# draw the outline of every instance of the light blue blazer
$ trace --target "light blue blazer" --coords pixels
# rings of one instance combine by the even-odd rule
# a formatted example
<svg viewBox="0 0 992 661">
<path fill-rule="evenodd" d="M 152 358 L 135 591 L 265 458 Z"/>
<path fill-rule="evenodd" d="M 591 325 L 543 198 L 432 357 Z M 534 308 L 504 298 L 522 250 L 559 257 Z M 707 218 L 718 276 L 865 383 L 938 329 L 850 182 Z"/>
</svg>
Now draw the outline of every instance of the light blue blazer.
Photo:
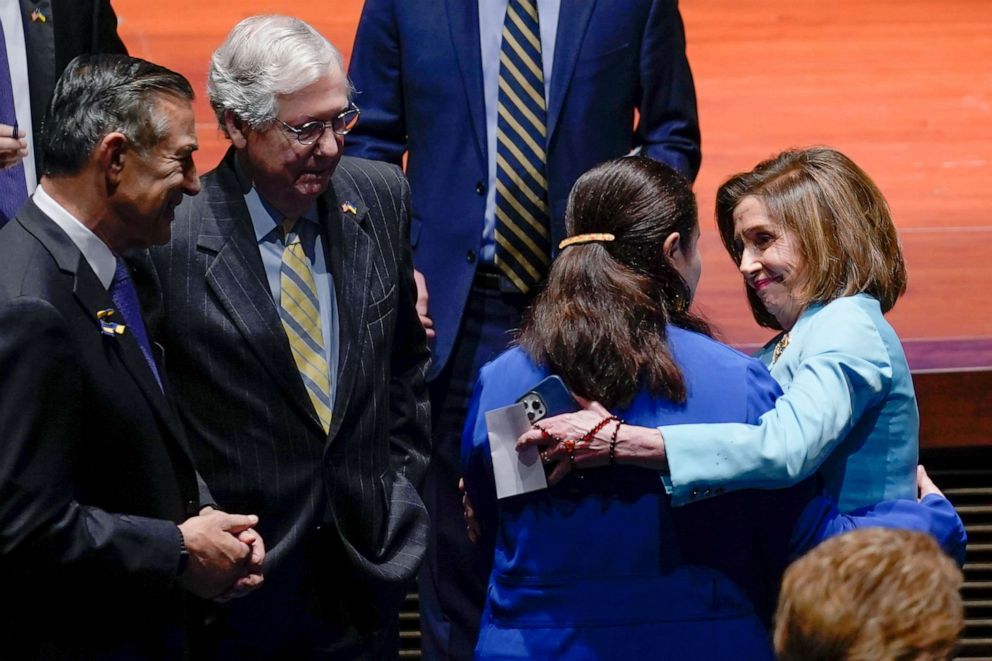
<svg viewBox="0 0 992 661">
<path fill-rule="evenodd" d="M 671 473 L 672 504 L 679 505 L 701 499 L 718 492 L 749 488 L 774 488 L 792 484 L 820 470 L 828 492 L 836 498 L 842 512 L 888 499 L 916 497 L 915 471 L 918 460 L 919 415 L 909 368 L 896 333 L 883 316 L 877 299 L 862 293 L 807 307 L 790 332 L 788 345 L 774 365 L 771 360 L 777 337 L 758 353 L 785 393 L 756 425 L 737 424 L 661 426 Z"/>
</svg>

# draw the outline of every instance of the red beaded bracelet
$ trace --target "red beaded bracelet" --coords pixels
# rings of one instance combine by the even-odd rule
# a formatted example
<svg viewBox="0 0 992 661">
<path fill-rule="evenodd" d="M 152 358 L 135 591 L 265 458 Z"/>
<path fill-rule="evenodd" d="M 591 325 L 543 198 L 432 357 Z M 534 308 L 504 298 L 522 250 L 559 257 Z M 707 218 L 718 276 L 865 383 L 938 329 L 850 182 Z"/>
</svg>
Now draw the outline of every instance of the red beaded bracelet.
<svg viewBox="0 0 992 661">
<path fill-rule="evenodd" d="M 612 416 L 605 417 L 594 427 L 590 430 L 582 437 L 581 442 L 585 443 L 588 446 L 597 433 L 600 431 L 611 421 L 619 420 L 616 416 Z"/>
<path fill-rule="evenodd" d="M 616 465 L 615 455 L 616 445 L 617 447 L 619 429 L 623 423 L 622 419 L 616 418 L 617 424 L 612 434 L 609 446 L 609 459 L 610 465 Z"/>
</svg>

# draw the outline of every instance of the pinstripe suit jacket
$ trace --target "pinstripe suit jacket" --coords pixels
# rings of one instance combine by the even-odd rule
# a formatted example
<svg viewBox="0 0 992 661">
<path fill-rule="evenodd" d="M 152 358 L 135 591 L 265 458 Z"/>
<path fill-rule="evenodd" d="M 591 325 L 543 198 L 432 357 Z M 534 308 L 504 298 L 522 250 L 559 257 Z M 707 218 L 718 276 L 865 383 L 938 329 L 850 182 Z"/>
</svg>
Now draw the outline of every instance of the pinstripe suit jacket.
<svg viewBox="0 0 992 661">
<path fill-rule="evenodd" d="M 320 612 L 346 612 L 349 622 L 335 624 L 365 634 L 396 618 L 399 603 L 424 554 L 428 521 L 418 490 L 429 456 L 429 410 L 424 379 L 430 357 L 417 315 L 408 236 L 409 189 L 399 167 L 343 157 L 318 205 L 339 309 L 340 355 L 331 429 L 325 434 L 304 388 L 269 289 L 244 198 L 235 173 L 233 148 L 217 168 L 202 178 L 202 194 L 185 200 L 176 213 L 171 243 L 151 253 L 161 293 L 151 323 L 165 348 L 165 360 L 197 463 L 217 502 L 230 511 L 258 513 L 260 531 L 268 546 L 264 588 L 230 605 L 245 618 L 264 620 L 282 599 L 300 601 L 301 596 L 337 602 Z M 344 203 L 354 206 L 354 213 L 341 211 Z"/>
</svg>

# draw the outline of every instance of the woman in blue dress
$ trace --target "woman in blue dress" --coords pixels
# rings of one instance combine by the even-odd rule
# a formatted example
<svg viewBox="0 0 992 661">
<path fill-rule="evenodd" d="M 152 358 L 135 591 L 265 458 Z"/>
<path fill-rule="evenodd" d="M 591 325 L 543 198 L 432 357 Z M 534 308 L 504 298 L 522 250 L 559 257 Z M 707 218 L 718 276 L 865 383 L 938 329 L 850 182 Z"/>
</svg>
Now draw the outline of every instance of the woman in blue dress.
<svg viewBox="0 0 992 661">
<path fill-rule="evenodd" d="M 717 221 L 723 243 L 743 275 L 752 312 L 760 325 L 782 331 L 757 354 L 786 393 L 755 424 L 663 425 L 650 438 L 657 464 L 669 473 L 673 504 L 680 505 L 732 489 L 786 487 L 819 471 L 842 512 L 887 499 L 915 497 L 918 454 L 919 416 L 909 368 L 899 339 L 884 317 L 905 289 L 907 276 L 897 235 L 885 198 L 865 172 L 844 155 L 830 148 L 816 147 L 783 153 L 727 180 L 717 194 Z M 549 424 L 578 432 L 602 417 L 598 411 L 566 416 Z M 623 433 L 644 435 L 646 430 L 627 430 Z"/>
<path fill-rule="evenodd" d="M 570 235 L 522 329 L 519 344 L 483 368 L 472 402 L 462 445 L 466 482 L 486 543 L 494 548 L 494 561 L 476 654 L 481 659 L 772 659 L 767 629 L 781 572 L 788 560 L 827 536 L 861 524 L 891 525 L 931 531 L 953 552 L 962 546 L 960 521 L 946 500 L 935 494 L 922 500 L 892 502 L 841 516 L 813 478 L 784 491 L 745 490 L 675 509 L 657 473 L 656 426 L 683 423 L 755 423 L 773 406 L 780 389 L 761 364 L 711 339 L 706 324 L 687 311 L 700 271 L 695 200 L 687 182 L 667 167 L 641 157 L 608 161 L 580 178 L 570 196 L 567 220 Z M 594 434 L 557 438 L 558 431 L 546 430 L 552 444 L 542 452 L 554 479 L 570 473 L 552 488 L 496 501 L 484 412 L 511 404 L 550 374 L 559 374 L 574 393 L 607 404 L 624 422 L 599 410 Z M 640 430 L 649 436 L 623 435 L 624 441 L 610 444 L 623 430 Z"/>
</svg>

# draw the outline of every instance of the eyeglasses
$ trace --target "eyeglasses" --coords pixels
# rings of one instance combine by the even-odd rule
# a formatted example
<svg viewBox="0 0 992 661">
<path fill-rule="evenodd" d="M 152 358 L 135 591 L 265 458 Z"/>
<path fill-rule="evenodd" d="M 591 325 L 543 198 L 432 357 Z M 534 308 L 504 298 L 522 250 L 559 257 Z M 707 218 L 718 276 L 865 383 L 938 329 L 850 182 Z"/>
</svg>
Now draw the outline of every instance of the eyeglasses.
<svg viewBox="0 0 992 661">
<path fill-rule="evenodd" d="M 313 144 L 321 138 L 325 130 L 329 128 L 337 135 L 347 135 L 357 123 L 360 115 L 360 109 L 352 103 L 348 108 L 327 122 L 316 120 L 307 122 L 298 126 L 292 126 L 276 118 L 277 122 L 288 131 L 294 134 L 300 143 L 308 146 Z"/>
</svg>

